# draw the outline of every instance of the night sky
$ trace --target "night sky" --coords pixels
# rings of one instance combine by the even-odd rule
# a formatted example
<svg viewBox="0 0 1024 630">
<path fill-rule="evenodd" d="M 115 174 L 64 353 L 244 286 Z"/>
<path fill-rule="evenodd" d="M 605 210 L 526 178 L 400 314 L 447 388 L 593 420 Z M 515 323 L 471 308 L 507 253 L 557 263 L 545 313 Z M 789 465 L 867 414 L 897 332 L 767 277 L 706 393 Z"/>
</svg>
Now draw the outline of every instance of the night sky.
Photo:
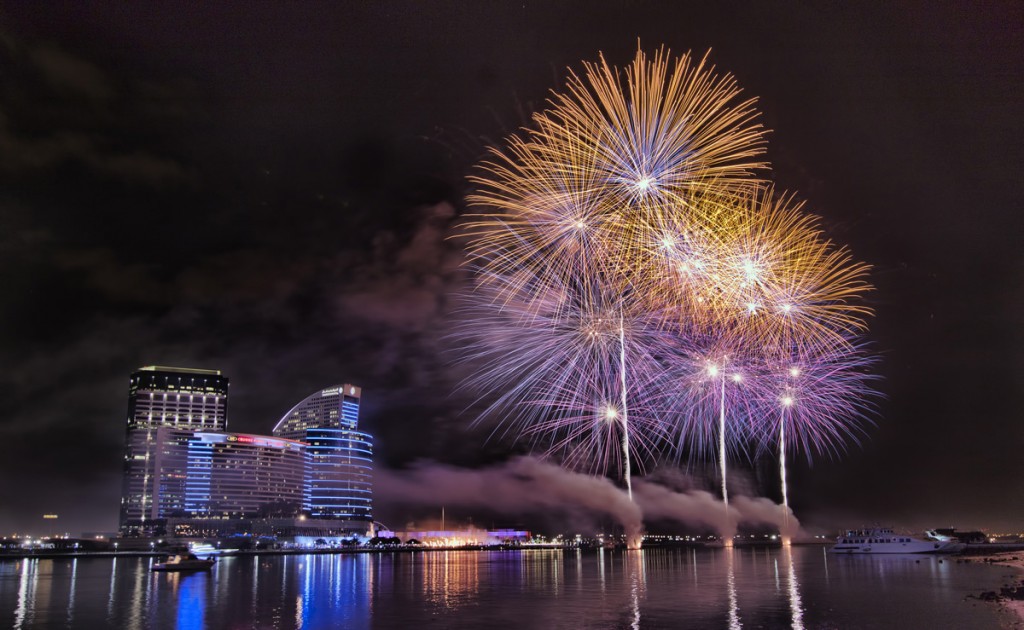
<svg viewBox="0 0 1024 630">
<path fill-rule="evenodd" d="M 60 513 L 60 531 L 116 529 L 129 373 L 154 364 L 220 369 L 231 379 L 229 429 L 265 434 L 293 404 L 322 387 L 347 381 L 363 386 L 362 425 L 376 436 L 379 467 L 397 468 L 424 459 L 470 468 L 497 462 L 521 449 L 471 429 L 446 336 L 452 329 L 452 297 L 466 281 L 458 245 L 447 239 L 464 208 L 468 173 L 487 147 L 523 125 L 572 69 L 603 52 L 614 65 L 629 63 L 637 48 L 703 52 L 760 101 L 777 188 L 798 192 L 835 240 L 872 265 L 871 330 L 885 397 L 867 440 L 836 461 L 820 459 L 791 473 L 791 503 L 805 524 L 852 526 L 868 523 L 1024 529 L 1024 193 L 1024 4 L 879 3 L 873 8 L 793 3 L 584 2 L 365 2 L 239 6 L 7 3 L 0 13 L 0 531 L 43 531 L 42 513 Z M 754 466 L 743 476 L 753 492 L 772 494 L 775 483 Z"/>
</svg>

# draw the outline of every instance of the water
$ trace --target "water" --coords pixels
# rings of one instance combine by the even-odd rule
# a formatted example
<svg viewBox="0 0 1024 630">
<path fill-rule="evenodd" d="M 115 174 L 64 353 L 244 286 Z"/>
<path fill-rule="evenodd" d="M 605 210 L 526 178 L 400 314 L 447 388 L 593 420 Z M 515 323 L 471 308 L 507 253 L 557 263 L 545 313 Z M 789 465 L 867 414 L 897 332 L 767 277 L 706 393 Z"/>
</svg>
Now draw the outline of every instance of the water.
<svg viewBox="0 0 1024 630">
<path fill-rule="evenodd" d="M 209 574 L 151 573 L 152 559 L 139 557 L 0 561 L 0 628 L 176 628 L 184 630 L 207 628 L 785 628 L 998 628 L 1001 618 L 995 606 L 963 598 L 1005 583 L 1006 568 L 925 556 L 830 556 L 820 546 L 775 549 L 653 549 L 640 552 L 556 550 L 474 552 L 464 551 L 331 555 L 223 557 Z"/>
</svg>

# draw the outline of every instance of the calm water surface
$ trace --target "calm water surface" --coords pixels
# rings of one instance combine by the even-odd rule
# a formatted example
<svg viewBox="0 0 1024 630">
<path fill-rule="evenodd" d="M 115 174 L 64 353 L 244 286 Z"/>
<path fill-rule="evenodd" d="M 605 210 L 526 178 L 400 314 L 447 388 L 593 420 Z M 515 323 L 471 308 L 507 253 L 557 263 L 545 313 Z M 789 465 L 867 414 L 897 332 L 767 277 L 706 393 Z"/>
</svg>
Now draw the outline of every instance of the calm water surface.
<svg viewBox="0 0 1024 630">
<path fill-rule="evenodd" d="M 832 556 L 816 546 L 782 549 L 599 551 L 555 550 L 475 552 L 465 551 L 332 555 L 222 557 L 210 574 L 151 573 L 152 558 L 94 558 L 0 562 L 0 628 L 175 628 L 193 630 L 204 628 L 761 628 L 997 628 L 1002 619 L 994 606 L 963 598 L 1001 585 L 1008 569 L 927 556 Z"/>
</svg>

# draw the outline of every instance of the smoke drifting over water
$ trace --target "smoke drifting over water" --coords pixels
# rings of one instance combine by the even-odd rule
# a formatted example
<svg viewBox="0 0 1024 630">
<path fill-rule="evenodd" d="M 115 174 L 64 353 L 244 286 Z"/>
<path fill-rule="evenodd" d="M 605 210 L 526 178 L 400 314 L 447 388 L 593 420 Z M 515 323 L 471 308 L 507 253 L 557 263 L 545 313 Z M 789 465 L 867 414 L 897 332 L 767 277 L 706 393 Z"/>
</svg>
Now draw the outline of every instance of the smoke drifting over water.
<svg viewBox="0 0 1024 630">
<path fill-rule="evenodd" d="M 629 536 L 637 536 L 641 530 L 641 509 L 607 479 L 572 472 L 531 457 L 520 457 L 496 467 L 480 469 L 463 469 L 432 463 L 420 463 L 407 472 L 379 471 L 375 473 L 375 492 L 393 503 L 444 505 L 454 507 L 479 507 L 511 515 L 531 511 L 581 510 L 590 514 L 609 516 L 619 522 Z"/>
<path fill-rule="evenodd" d="M 702 490 L 692 490 L 685 492 L 677 492 L 667 487 L 653 483 L 638 480 L 634 485 L 634 497 L 643 510 L 644 516 L 652 519 L 671 520 L 697 526 L 710 527 L 717 533 L 724 535 L 734 533 L 737 516 L 735 508 L 730 508 L 728 514 L 724 504 L 710 493 Z M 732 531 L 728 531 L 731 523 Z"/>
<path fill-rule="evenodd" d="M 384 501 L 392 504 L 445 506 L 459 508 L 483 508 L 499 513 L 511 515 L 540 511 L 552 513 L 573 511 L 612 518 L 623 527 L 628 539 L 637 539 L 642 529 L 643 518 L 675 521 L 694 526 L 709 527 L 723 537 L 733 537 L 739 524 L 776 526 L 785 536 L 798 531 L 799 523 L 791 513 L 787 516 L 781 506 L 763 498 L 734 496 L 728 510 L 717 497 L 704 490 L 676 491 L 664 485 L 641 479 L 634 481 L 634 504 L 625 492 L 607 479 L 573 472 L 532 457 L 519 457 L 499 466 L 481 469 L 465 469 L 424 461 L 405 471 L 378 470 L 375 474 L 375 493 Z"/>
<path fill-rule="evenodd" d="M 649 482 L 639 481 L 634 484 L 634 496 L 641 507 L 646 518 L 672 520 L 690 525 L 709 527 L 725 539 L 735 535 L 738 525 L 773 525 L 785 536 L 792 536 L 799 528 L 799 523 L 790 510 L 788 517 L 783 507 L 765 498 L 732 495 L 728 510 L 717 496 L 702 490 L 675 491 L 667 487 Z"/>
<path fill-rule="evenodd" d="M 751 497 L 740 495 L 731 498 L 731 506 L 739 513 L 739 523 L 751 525 L 772 525 L 778 528 L 783 537 L 794 537 L 800 529 L 800 524 L 791 510 L 762 497 Z"/>
</svg>

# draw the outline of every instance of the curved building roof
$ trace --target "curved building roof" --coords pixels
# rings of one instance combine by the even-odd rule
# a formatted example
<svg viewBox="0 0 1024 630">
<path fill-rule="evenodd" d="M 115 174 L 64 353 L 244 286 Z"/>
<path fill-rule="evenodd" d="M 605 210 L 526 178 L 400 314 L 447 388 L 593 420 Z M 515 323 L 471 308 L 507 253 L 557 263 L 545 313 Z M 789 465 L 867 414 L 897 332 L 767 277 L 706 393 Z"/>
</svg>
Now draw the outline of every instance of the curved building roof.
<svg viewBox="0 0 1024 630">
<path fill-rule="evenodd" d="M 278 421 L 273 430 L 273 435 L 284 438 L 300 440 L 304 439 L 306 429 L 315 428 L 357 429 L 358 425 L 358 413 L 361 394 L 361 388 L 350 384 L 342 384 L 325 388 L 308 396 L 292 408 Z"/>
</svg>

